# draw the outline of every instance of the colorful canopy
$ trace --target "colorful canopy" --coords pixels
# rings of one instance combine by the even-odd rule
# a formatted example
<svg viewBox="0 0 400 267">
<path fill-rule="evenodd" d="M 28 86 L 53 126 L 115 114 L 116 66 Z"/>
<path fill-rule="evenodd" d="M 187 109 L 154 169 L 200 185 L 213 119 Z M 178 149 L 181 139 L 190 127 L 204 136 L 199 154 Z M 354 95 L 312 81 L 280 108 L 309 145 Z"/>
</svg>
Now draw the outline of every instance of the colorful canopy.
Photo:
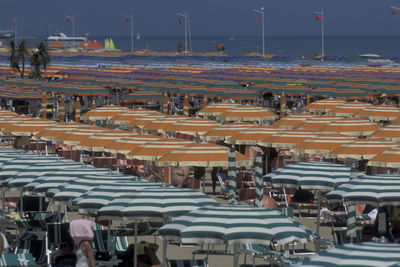
<svg viewBox="0 0 400 267">
<path fill-rule="evenodd" d="M 163 156 L 169 152 L 173 150 L 181 147 L 191 145 L 195 143 L 189 140 L 181 139 L 169 138 L 171 139 L 165 139 L 153 141 L 150 141 L 137 147 L 127 154 L 127 158 L 132 159 L 147 160 L 152 161 L 156 161 Z"/>
<path fill-rule="evenodd" d="M 330 152 L 344 144 L 352 143 L 358 139 L 355 137 L 348 136 L 337 134 L 327 134 L 323 135 L 319 135 L 313 138 L 307 139 L 291 148 L 291 151 L 295 153 L 319 154 L 326 154 Z"/>
<path fill-rule="evenodd" d="M 372 120 L 376 120 L 391 121 L 396 119 L 400 117 L 400 108 L 387 105 L 379 105 L 377 106 L 371 106 L 366 108 L 362 110 L 356 114 L 356 117 L 362 118 L 366 118 Z"/>
<path fill-rule="evenodd" d="M 262 140 L 272 135 L 277 134 L 283 132 L 283 129 L 270 127 L 262 126 L 243 131 L 241 131 L 235 135 L 224 141 L 229 144 L 236 144 L 240 145 L 244 144 L 249 145 L 256 145 Z"/>
<path fill-rule="evenodd" d="M 173 132 L 191 135 L 202 135 L 214 128 L 220 125 L 217 122 L 200 118 L 189 118 L 189 119 L 178 121 L 175 123 L 169 126 L 164 129 L 165 132 Z"/>
<path fill-rule="evenodd" d="M 272 126 L 290 130 L 299 128 L 306 120 L 318 116 L 314 114 L 304 113 L 299 113 L 297 114 L 291 115 L 283 118 L 275 122 Z"/>
<path fill-rule="evenodd" d="M 381 128 L 374 133 L 373 136 L 378 138 L 382 138 L 393 141 L 398 142 L 400 141 L 400 125 L 398 124 L 392 124 Z"/>
<path fill-rule="evenodd" d="M 331 116 L 325 115 L 321 115 L 323 116 L 314 117 L 307 119 L 301 124 L 300 129 L 315 131 L 318 131 L 325 126 L 331 122 L 336 120 L 341 119 L 341 117 Z"/>
<path fill-rule="evenodd" d="M 233 122 L 235 123 L 230 123 L 216 127 L 204 134 L 202 137 L 205 141 L 213 141 L 222 140 L 222 141 L 231 137 L 237 134 L 242 131 L 252 128 L 258 127 L 258 125 L 244 122 Z"/>
<path fill-rule="evenodd" d="M 344 104 L 328 111 L 327 113 L 331 115 L 346 117 L 353 117 L 359 112 L 366 108 L 371 107 L 372 105 L 368 103 L 360 102 L 354 101 L 356 102 L 347 102 Z"/>
<path fill-rule="evenodd" d="M 380 126 L 368 120 L 361 119 L 355 118 L 346 118 L 342 119 L 336 120 L 329 123 L 325 126 L 320 129 L 321 132 L 339 133 L 342 134 L 352 136 L 367 136 L 372 134 L 380 128 Z"/>
<path fill-rule="evenodd" d="M 323 112 L 327 112 L 345 103 L 346 102 L 342 100 L 338 100 L 330 98 L 331 99 L 325 99 L 314 102 L 304 107 L 303 109 L 311 112 L 315 112 L 319 113 Z"/>
<path fill-rule="evenodd" d="M 162 139 L 160 136 L 145 134 L 147 135 L 137 135 L 130 137 L 124 137 L 120 139 L 107 144 L 104 147 L 104 151 L 107 152 L 115 154 L 119 153 L 122 154 L 127 154 L 132 150 L 133 150 L 141 145 L 145 144 L 146 142 L 159 140 Z"/>
<path fill-rule="evenodd" d="M 302 143 L 304 140 L 312 138 L 316 138 L 318 135 L 318 133 L 314 132 L 299 130 L 296 130 L 292 131 L 286 131 L 282 132 L 269 136 L 257 143 L 261 146 L 287 149 L 295 146 L 298 144 Z"/>
<path fill-rule="evenodd" d="M 218 115 L 217 116 L 218 119 L 221 119 L 225 121 L 259 121 L 257 122 L 269 120 L 267 121 L 277 120 L 278 116 L 270 110 L 257 106 L 245 105 L 247 106 L 239 106 L 232 109 L 226 111 Z"/>
<path fill-rule="evenodd" d="M 84 120 L 96 121 L 99 120 L 108 120 L 117 115 L 121 113 L 123 113 L 129 110 L 127 107 L 117 106 L 109 105 L 111 106 L 105 106 L 97 108 L 86 113 L 82 115 L 81 114 L 81 119 Z"/>
<path fill-rule="evenodd" d="M 386 150 L 378 154 L 372 158 L 368 161 L 368 166 L 380 167 L 389 168 L 400 168 L 400 147 L 393 147 L 391 148 Z"/>
<path fill-rule="evenodd" d="M 240 105 L 235 103 L 227 102 L 220 102 L 216 103 L 210 104 L 201 109 L 197 112 L 197 115 L 204 116 L 217 116 L 224 112 L 236 107 L 239 107 Z"/>
<path fill-rule="evenodd" d="M 77 149 L 81 150 L 97 152 L 101 152 L 104 151 L 104 147 L 109 144 L 121 139 L 121 138 L 134 136 L 134 134 L 126 131 L 114 130 L 110 131 L 97 133 L 88 137 L 88 138 L 79 143 L 77 147 Z"/>
</svg>

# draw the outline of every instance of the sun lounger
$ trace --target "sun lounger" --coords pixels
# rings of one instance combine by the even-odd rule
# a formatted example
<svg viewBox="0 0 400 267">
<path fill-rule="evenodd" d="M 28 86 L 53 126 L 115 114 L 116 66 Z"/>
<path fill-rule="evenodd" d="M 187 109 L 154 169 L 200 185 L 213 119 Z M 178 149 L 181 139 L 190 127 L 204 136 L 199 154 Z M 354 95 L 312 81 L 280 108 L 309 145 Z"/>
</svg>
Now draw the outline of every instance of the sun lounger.
<svg viewBox="0 0 400 267">
<path fill-rule="evenodd" d="M 18 253 L 20 254 L 4 253 L 1 255 L 0 266 L 37 266 L 34 259 L 32 254 L 28 253 L 29 254 Z"/>
<path fill-rule="evenodd" d="M 262 257 L 279 256 L 282 254 L 278 252 L 273 250 L 265 246 L 256 244 L 243 244 L 242 247 L 242 253 L 246 254 L 245 255 L 244 260 L 244 265 L 246 265 L 247 255 L 248 254 L 250 254 L 252 257 L 252 263 L 254 267 L 255 265 L 255 258 L 258 257 Z"/>
<path fill-rule="evenodd" d="M 173 260 L 168 260 L 169 266 L 172 267 L 208 267 L 208 265 L 204 260 L 200 260 L 182 259 L 171 259 Z"/>
</svg>

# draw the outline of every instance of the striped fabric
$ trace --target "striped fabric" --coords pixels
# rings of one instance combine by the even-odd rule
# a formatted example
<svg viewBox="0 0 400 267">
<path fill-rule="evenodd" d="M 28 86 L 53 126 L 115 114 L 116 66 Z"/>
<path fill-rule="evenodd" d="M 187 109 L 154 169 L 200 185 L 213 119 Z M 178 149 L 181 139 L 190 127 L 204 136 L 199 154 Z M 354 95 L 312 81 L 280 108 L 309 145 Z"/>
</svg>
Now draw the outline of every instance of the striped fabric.
<svg viewBox="0 0 400 267">
<path fill-rule="evenodd" d="M 373 175 L 369 176 L 365 175 L 359 175 L 358 177 L 340 186 L 325 196 L 331 202 L 341 202 L 343 201 L 348 204 L 357 204 L 362 203 L 381 206 L 394 205 L 400 205 L 400 176 L 380 175 Z"/>
<path fill-rule="evenodd" d="M 164 240 L 174 241 L 184 243 L 208 243 L 227 244 L 231 245 L 236 244 L 258 244 L 269 245 L 273 239 L 279 244 L 289 243 L 293 241 L 306 242 L 312 238 L 312 232 L 308 229 L 275 209 L 269 209 L 251 206 L 225 205 L 212 207 L 209 206 L 193 210 L 165 225 L 157 231 Z"/>
<path fill-rule="evenodd" d="M 235 202 L 236 198 L 236 160 L 235 153 L 236 153 L 234 145 L 232 145 L 228 156 L 228 202 L 229 204 L 233 204 Z"/>
<path fill-rule="evenodd" d="M 100 220 L 107 219 L 114 219 L 119 220 L 123 219 L 129 221 L 138 219 L 143 221 L 154 220 L 162 221 L 165 216 L 176 217 L 181 215 L 187 212 L 207 205 L 212 206 L 219 205 L 218 202 L 202 193 L 191 189 L 168 187 L 161 188 L 148 188 L 145 190 L 141 190 L 134 194 L 121 194 L 120 197 L 116 198 L 100 209 L 98 211 L 98 216 Z"/>
<path fill-rule="evenodd" d="M 188 117 L 189 116 L 189 112 L 190 106 L 188 95 L 186 94 L 184 99 L 183 110 L 183 115 Z"/>
<path fill-rule="evenodd" d="M 350 177 L 351 168 L 342 165 L 325 162 L 298 162 L 300 163 L 291 164 L 285 167 L 276 170 L 276 171 L 264 176 L 264 182 L 271 184 L 275 187 L 297 188 L 308 189 L 333 190 L 336 186 L 349 181 Z"/>
<path fill-rule="evenodd" d="M 34 259 L 31 253 L 25 254 L 20 254 L 22 253 L 15 254 L 7 253 L 3 253 L 1 256 L 0 262 L 0 266 L 35 266 L 37 265 L 34 260 Z"/>
<path fill-rule="evenodd" d="M 349 205 L 347 208 L 347 213 L 348 211 L 347 218 L 347 225 L 346 236 L 355 237 L 356 237 L 356 230 L 357 232 L 356 225 L 356 205 Z"/>
<path fill-rule="evenodd" d="M 255 205 L 259 207 L 262 207 L 263 205 L 263 191 L 264 187 L 262 173 L 263 173 L 262 166 L 262 158 L 261 153 L 259 150 L 257 153 L 255 167 L 255 172 L 256 190 L 256 194 Z"/>
<path fill-rule="evenodd" d="M 245 105 L 247 106 L 239 106 L 224 112 L 217 116 L 218 119 L 221 119 L 227 121 L 257 121 L 274 120 L 278 118 L 277 114 L 268 109 L 262 108 L 264 107 Z"/>
<path fill-rule="evenodd" d="M 368 166 L 382 167 L 387 168 L 400 168 L 400 147 L 393 147 L 391 148 L 386 150 L 378 154 L 374 157 L 368 161 Z M 399 131 L 400 133 L 400 129 L 399 127 Z"/>
<path fill-rule="evenodd" d="M 400 263 L 400 245 L 393 243 L 367 242 L 365 243 L 347 244 L 337 247 L 332 247 L 315 256 L 307 258 L 300 264 L 295 266 L 319 266 L 323 267 L 346 266 L 352 266 L 357 267 L 361 266 L 368 267 L 384 267 L 393 266 Z"/>
</svg>

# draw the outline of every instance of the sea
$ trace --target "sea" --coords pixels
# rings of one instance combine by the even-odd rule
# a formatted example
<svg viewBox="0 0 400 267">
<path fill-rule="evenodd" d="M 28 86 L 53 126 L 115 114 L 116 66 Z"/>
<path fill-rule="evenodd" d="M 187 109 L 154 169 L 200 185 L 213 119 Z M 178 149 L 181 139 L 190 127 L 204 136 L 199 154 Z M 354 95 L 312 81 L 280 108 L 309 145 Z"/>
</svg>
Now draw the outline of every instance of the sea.
<svg viewBox="0 0 400 267">
<path fill-rule="evenodd" d="M 243 57 L 244 54 L 256 52 L 261 54 L 262 50 L 262 41 L 261 36 L 193 36 L 189 45 L 190 50 L 198 52 L 215 52 L 218 44 L 222 43 L 225 48 L 225 52 L 232 56 L 228 59 L 219 58 L 211 58 L 215 62 L 222 61 L 239 62 L 243 64 L 254 62 L 258 64 L 275 62 L 286 63 L 302 61 L 308 61 L 312 62 L 316 61 L 314 57 L 321 54 L 321 36 L 265 36 L 265 54 L 274 56 L 270 59 L 266 59 L 250 57 L 249 58 Z M 395 65 L 400 65 L 400 36 L 326 36 L 324 40 L 325 44 L 325 54 L 327 57 L 325 64 L 332 64 L 343 63 L 352 65 L 357 64 L 363 64 L 367 61 L 358 57 L 363 54 L 377 54 L 386 59 L 391 59 Z M 153 51 L 168 52 L 176 52 L 179 45 L 184 46 L 184 36 L 151 36 L 141 35 L 140 39 L 134 38 L 134 50 L 149 49 Z M 90 35 L 89 40 L 96 40 L 103 45 L 106 38 L 112 38 L 116 48 L 126 51 L 130 51 L 131 47 L 131 36 L 94 36 Z M 27 41 L 32 46 L 36 46 L 45 37 L 30 37 Z M 148 59 L 154 61 L 154 57 Z M 141 60 L 147 60 L 142 57 Z"/>
</svg>

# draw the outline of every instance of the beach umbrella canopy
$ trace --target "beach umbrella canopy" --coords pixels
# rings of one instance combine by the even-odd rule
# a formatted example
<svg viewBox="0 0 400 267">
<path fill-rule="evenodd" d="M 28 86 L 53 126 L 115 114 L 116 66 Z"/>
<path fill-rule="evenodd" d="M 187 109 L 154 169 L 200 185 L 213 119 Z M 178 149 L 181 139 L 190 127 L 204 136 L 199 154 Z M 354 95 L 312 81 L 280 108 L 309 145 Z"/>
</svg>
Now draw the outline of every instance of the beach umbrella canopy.
<svg viewBox="0 0 400 267">
<path fill-rule="evenodd" d="M 329 123 L 325 126 L 320 129 L 321 132 L 339 133 L 342 134 L 352 136 L 368 136 L 372 134 L 377 131 L 381 127 L 377 124 L 367 120 L 356 118 L 345 118 L 343 119 L 335 120 Z"/>
<path fill-rule="evenodd" d="M 376 120 L 391 121 L 396 119 L 400 117 L 400 108 L 392 106 L 386 105 L 378 105 L 376 106 L 371 106 L 364 109 L 360 111 L 356 114 L 356 117 L 369 119 L 372 120 Z"/>
<path fill-rule="evenodd" d="M 234 123 L 229 123 L 224 125 L 218 126 L 209 131 L 202 136 L 202 138 L 206 141 L 217 141 L 221 140 L 222 141 L 231 137 L 237 134 L 242 131 L 252 128 L 258 127 L 258 125 L 245 122 L 232 122 Z"/>
<path fill-rule="evenodd" d="M 247 130 L 241 131 L 229 138 L 225 140 L 226 143 L 231 144 L 244 145 L 242 144 L 249 145 L 256 145 L 262 140 L 272 135 L 280 133 L 284 131 L 283 129 L 271 127 L 263 126 L 259 126 L 261 127 L 252 128 Z"/>
<path fill-rule="evenodd" d="M 392 124 L 381 128 L 374 133 L 373 132 L 373 136 L 378 138 L 382 138 L 393 141 L 398 142 L 400 142 L 400 124 Z"/>
<path fill-rule="evenodd" d="M 368 103 L 360 102 L 354 101 L 356 102 L 347 102 L 344 104 L 328 111 L 327 113 L 331 115 L 345 117 L 353 117 L 359 112 L 366 108 L 371 107 L 372 105 Z"/>
<path fill-rule="evenodd" d="M 261 146 L 279 148 L 291 148 L 303 142 L 307 139 L 314 138 L 318 136 L 318 133 L 309 131 L 301 130 L 295 130 L 291 131 L 287 131 L 269 136 L 257 143 Z"/>
<path fill-rule="evenodd" d="M 333 99 L 331 98 L 329 99 L 327 99 L 319 100 L 308 105 L 303 108 L 305 110 L 307 110 L 311 112 L 321 113 L 322 112 L 327 112 L 332 109 L 337 107 L 340 106 L 346 102 L 342 100 Z"/>
<path fill-rule="evenodd" d="M 321 128 L 325 126 L 329 123 L 336 120 L 341 119 L 341 117 L 331 116 L 327 115 L 323 115 L 321 116 L 315 117 L 307 119 L 301 124 L 300 129 L 315 131 L 319 131 Z"/>
<path fill-rule="evenodd" d="M 344 144 L 354 143 L 352 142 L 359 140 L 359 139 L 355 137 L 338 134 L 323 134 L 312 138 L 304 140 L 303 142 L 299 143 L 289 150 L 294 153 L 298 153 L 315 154 L 324 155 L 330 152 Z"/>
<path fill-rule="evenodd" d="M 98 210 L 98 216 L 100 220 L 105 219 L 122 219 L 126 221 L 164 221 L 164 216 L 173 217 L 177 217 L 189 211 L 205 206 L 216 206 L 220 204 L 215 200 L 198 191 L 190 189 L 169 187 L 166 186 L 162 188 L 149 188 L 133 194 L 122 195 Z"/>
<path fill-rule="evenodd" d="M 274 187 L 283 188 L 299 188 L 312 190 L 316 189 L 321 190 L 332 190 L 339 185 L 348 182 L 350 179 L 351 168 L 343 165 L 326 162 L 300 162 L 288 165 L 264 176 L 264 182 L 266 182 Z"/>
<path fill-rule="evenodd" d="M 121 113 L 127 112 L 129 109 L 126 107 L 110 105 L 111 106 L 105 106 L 97 108 L 93 110 L 91 110 L 83 115 L 81 115 L 81 119 L 84 120 L 94 121 L 101 120 L 107 120 Z"/>
<path fill-rule="evenodd" d="M 398 266 L 400 263 L 400 245 L 393 243 L 369 242 L 357 243 L 346 244 L 335 247 L 331 247 L 324 251 L 318 254 L 304 259 L 302 263 L 298 264 L 298 266 L 314 266 L 327 267 L 344 266 L 353 267 L 362 266 L 368 267 L 383 266 L 381 267 Z"/>
<path fill-rule="evenodd" d="M 202 136 L 204 134 L 214 128 L 220 125 L 220 124 L 214 121 L 200 118 L 195 117 L 197 118 L 189 118 L 185 120 L 178 121 L 164 129 L 165 132 L 172 132 L 186 134 L 195 136 L 196 135 Z"/>
<path fill-rule="evenodd" d="M 187 117 L 178 115 L 172 115 L 167 117 L 160 119 L 162 120 L 155 120 L 144 126 L 144 130 L 146 131 L 153 132 L 163 133 L 167 127 L 168 128 L 171 125 L 179 121 L 181 121 L 187 119 Z"/>
<path fill-rule="evenodd" d="M 241 106 L 241 105 L 235 103 L 229 102 L 220 102 L 216 103 L 210 104 L 204 107 L 197 112 L 197 115 L 202 116 L 217 116 L 224 112 L 229 110 L 233 108 Z"/>
<path fill-rule="evenodd" d="M 142 135 L 134 135 L 130 137 L 124 137 L 120 139 L 112 141 L 112 142 L 105 145 L 104 147 L 104 151 L 107 152 L 115 154 L 119 153 L 122 154 L 128 154 L 128 153 L 141 145 L 145 144 L 150 141 L 155 141 L 160 140 L 163 138 L 162 137 L 154 135 L 146 134 Z"/>
<path fill-rule="evenodd" d="M 245 106 L 239 106 L 232 109 L 226 111 L 216 116 L 218 117 L 216 118 L 226 121 L 266 121 L 276 120 L 278 118 L 277 114 L 276 114 L 270 110 L 262 107 L 256 106 L 247 105 Z"/>
<path fill-rule="evenodd" d="M 153 113 L 155 114 L 150 114 L 146 116 L 136 118 L 126 124 L 125 125 L 126 128 L 136 128 L 134 127 L 140 128 L 144 128 L 148 125 L 155 121 L 159 121 L 163 120 L 168 117 L 166 114 L 158 113 Z"/>
<path fill-rule="evenodd" d="M 58 144 L 62 144 L 75 146 L 78 145 L 84 140 L 97 133 L 106 132 L 107 132 L 111 131 L 105 128 L 95 127 L 91 127 L 89 128 L 78 129 L 71 131 L 69 131 L 63 134 L 56 137 L 53 142 Z"/>
<path fill-rule="evenodd" d="M 356 178 L 351 180 L 341 185 L 329 193 L 325 196 L 329 202 L 344 202 L 351 205 L 360 204 L 368 204 L 379 207 L 386 206 L 395 206 L 400 205 L 400 176 L 390 175 L 367 175 L 361 174 Z"/>
<path fill-rule="evenodd" d="M 339 147 L 331 151 L 326 157 L 333 158 L 353 158 L 359 160 L 366 159 L 370 159 L 374 157 L 378 154 L 393 147 L 399 146 L 394 142 L 386 140 L 375 138 L 370 138 L 366 139 L 362 139 L 347 144 L 343 144 Z"/>
<path fill-rule="evenodd" d="M 188 166 L 211 167 L 215 167 L 228 166 L 229 148 L 224 146 L 206 143 L 202 143 L 200 144 L 190 144 L 186 146 L 174 149 L 169 152 L 160 158 L 157 163 L 158 166 Z M 236 166 L 251 166 L 252 162 L 249 158 L 238 152 L 236 152 Z"/>
<path fill-rule="evenodd" d="M 273 123 L 272 126 L 284 129 L 290 130 L 299 128 L 304 122 L 305 121 L 309 119 L 318 116 L 314 114 L 304 113 L 297 113 L 299 114 L 294 114 L 283 118 Z"/>
<path fill-rule="evenodd" d="M 124 125 L 138 118 L 150 115 L 155 113 L 155 111 L 146 109 L 134 109 L 136 110 L 131 110 L 121 113 L 118 114 L 112 117 L 108 120 L 109 122 L 115 125 Z"/>
<path fill-rule="evenodd" d="M 160 228 L 158 232 L 163 239 L 183 243 L 206 243 L 227 244 L 231 245 L 236 244 L 259 244 L 268 245 L 272 242 L 283 244 L 295 241 L 304 243 L 312 239 L 312 232 L 308 229 L 291 218 L 288 217 L 276 209 L 269 209 L 251 206 L 222 205 L 220 206 L 208 206 L 189 211 L 185 214 Z"/>
<path fill-rule="evenodd" d="M 27 121 L 22 121 L 3 128 L 2 132 L 9 133 L 15 136 L 32 136 L 45 129 L 54 126 L 56 122 L 55 121 L 45 120 L 25 120 Z"/>
<path fill-rule="evenodd" d="M 55 140 L 55 138 L 66 133 L 67 132 L 79 129 L 92 127 L 90 125 L 78 123 L 60 123 L 45 129 L 39 132 L 32 137 L 33 139 L 38 140 L 51 141 Z"/>
<path fill-rule="evenodd" d="M 100 152 L 104 151 L 104 147 L 109 144 L 121 139 L 121 138 L 134 136 L 134 134 L 130 132 L 117 130 L 112 130 L 112 131 L 96 133 L 96 134 L 90 136 L 78 144 L 77 149 L 82 150 L 96 152 Z"/>
<path fill-rule="evenodd" d="M 378 154 L 372 158 L 368 161 L 368 166 L 380 167 L 389 168 L 400 168 L 400 147 L 393 147 Z"/>
<path fill-rule="evenodd" d="M 195 143 L 189 140 L 181 139 L 169 138 L 171 139 L 165 139 L 153 141 L 150 141 L 137 147 L 127 154 L 127 158 L 132 159 L 156 161 L 169 152 L 175 149 L 185 146 L 193 145 Z"/>
</svg>

